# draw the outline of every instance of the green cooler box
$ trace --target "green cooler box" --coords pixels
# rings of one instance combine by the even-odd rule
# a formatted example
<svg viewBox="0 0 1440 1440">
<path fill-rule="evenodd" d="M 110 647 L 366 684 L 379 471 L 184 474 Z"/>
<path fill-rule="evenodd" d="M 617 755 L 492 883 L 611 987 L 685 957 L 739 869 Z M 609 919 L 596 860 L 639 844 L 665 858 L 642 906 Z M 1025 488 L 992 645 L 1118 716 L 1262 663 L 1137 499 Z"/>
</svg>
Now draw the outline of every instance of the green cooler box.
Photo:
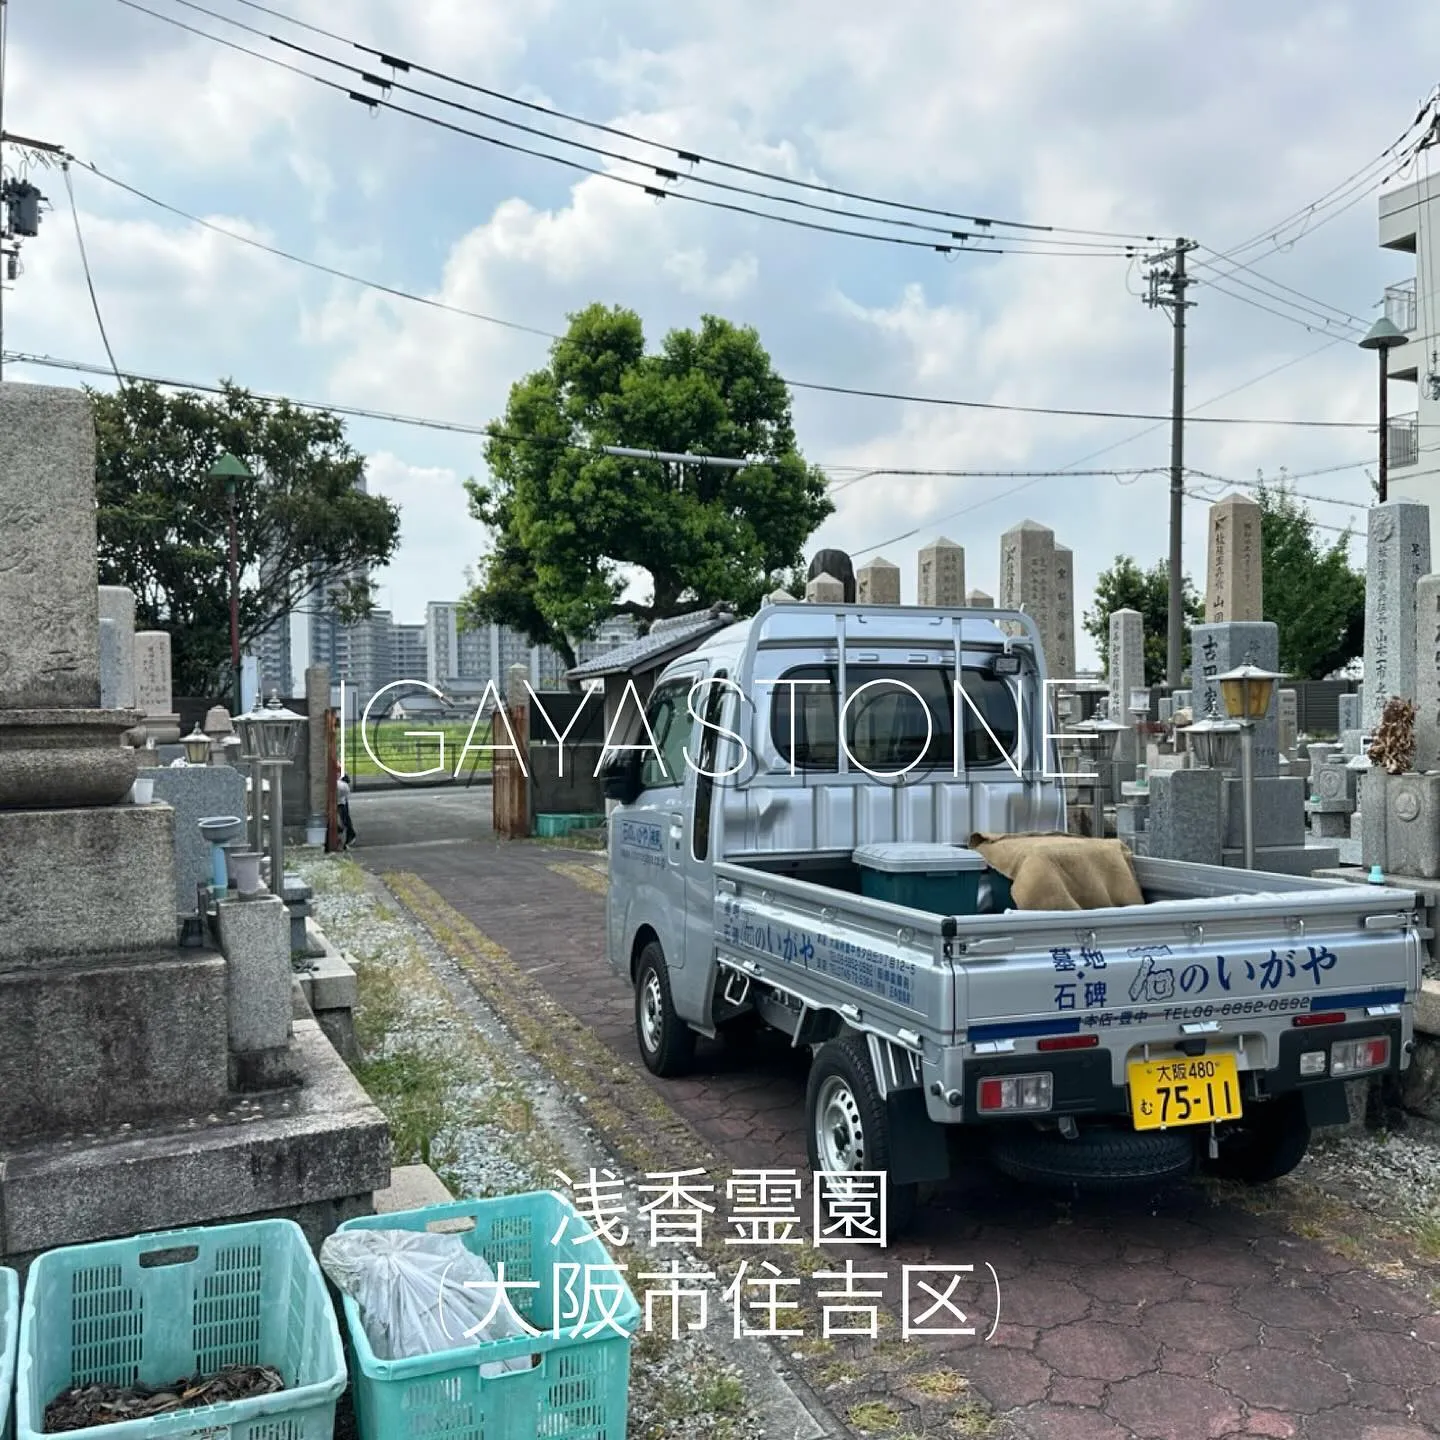
<svg viewBox="0 0 1440 1440">
<path fill-rule="evenodd" d="M 988 867 L 978 852 L 961 846 L 926 842 L 893 842 L 867 845 L 854 850 L 852 858 L 860 869 L 862 894 L 866 897 L 935 914 L 954 916 L 978 914 L 979 880 Z"/>
</svg>

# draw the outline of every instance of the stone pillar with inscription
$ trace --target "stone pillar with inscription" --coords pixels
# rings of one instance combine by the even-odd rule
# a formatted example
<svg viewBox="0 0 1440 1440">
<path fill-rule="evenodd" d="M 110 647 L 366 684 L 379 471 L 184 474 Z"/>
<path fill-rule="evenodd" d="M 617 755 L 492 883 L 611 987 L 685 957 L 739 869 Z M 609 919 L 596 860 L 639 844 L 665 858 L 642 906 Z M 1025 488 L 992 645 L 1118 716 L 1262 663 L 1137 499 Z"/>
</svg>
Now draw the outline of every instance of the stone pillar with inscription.
<svg viewBox="0 0 1440 1440">
<path fill-rule="evenodd" d="M 1416 712 L 1415 732 L 1416 748 L 1413 769 L 1422 772 L 1440 771 L 1440 573 L 1422 577 L 1416 588 Z"/>
<path fill-rule="evenodd" d="M 966 604 L 969 608 L 986 609 L 994 609 L 996 603 L 993 596 L 979 589 L 971 589 L 966 596 Z"/>
<path fill-rule="evenodd" d="M 999 603 L 1001 608 L 1023 610 L 1034 622 L 1038 630 L 1048 673 L 1056 674 L 1055 656 L 1057 651 L 1056 560 L 1054 533 L 1049 528 L 1027 519 L 1004 533 L 1001 538 L 1000 586 Z"/>
<path fill-rule="evenodd" d="M 965 555 L 963 547 L 945 537 L 940 537 L 919 551 L 917 571 L 917 603 L 923 607 L 950 609 L 963 607 L 965 603 Z"/>
<path fill-rule="evenodd" d="M 857 573 L 857 602 L 861 604 L 896 606 L 901 604 L 900 570 L 898 566 L 883 557 L 878 557 L 862 567 Z"/>
<path fill-rule="evenodd" d="M 1364 673 L 1362 728 L 1373 733 L 1389 697 L 1396 696 L 1414 700 L 1417 695 L 1416 648 L 1418 582 L 1430 573 L 1429 507 L 1409 501 L 1399 500 L 1373 506 L 1368 513 Z"/>
<path fill-rule="evenodd" d="M 1248 663 L 1273 672 L 1278 670 L 1278 627 L 1272 622 L 1257 621 L 1199 625 L 1192 628 L 1192 673 L 1193 708 L 1196 718 L 1205 717 L 1212 701 L 1216 715 L 1225 718 L 1224 699 L 1216 679 L 1219 675 Z M 1254 741 L 1254 774 L 1258 777 L 1279 776 L 1279 690 L 1277 686 L 1272 692 L 1268 715 L 1257 723 Z"/>
<path fill-rule="evenodd" d="M 1072 549 L 1057 544 L 1054 548 L 1053 651 L 1047 655 L 1049 679 L 1070 681 L 1074 678 L 1076 665 L 1075 641 L 1074 567 Z"/>
<path fill-rule="evenodd" d="M 1261 539 L 1262 510 L 1258 503 L 1246 496 L 1232 494 L 1211 507 L 1209 519 L 1206 606 L 1207 623 L 1215 624 L 1236 621 L 1260 621 L 1264 619 L 1262 546 Z"/>
<path fill-rule="evenodd" d="M 135 687 L 136 705 L 146 716 L 143 727 L 146 737 L 157 745 L 173 743 L 180 739 L 180 716 L 174 711 L 172 688 L 171 636 L 164 631 L 146 631 L 135 634 Z"/>
<path fill-rule="evenodd" d="M 1129 707 L 1131 692 L 1145 686 L 1145 639 L 1143 617 L 1140 611 L 1123 608 L 1112 612 L 1109 618 L 1108 670 L 1109 688 L 1109 718 L 1130 727 Z M 1139 756 L 1138 736 L 1132 727 L 1123 738 L 1119 759 L 1128 767 L 1137 763 Z"/>
</svg>

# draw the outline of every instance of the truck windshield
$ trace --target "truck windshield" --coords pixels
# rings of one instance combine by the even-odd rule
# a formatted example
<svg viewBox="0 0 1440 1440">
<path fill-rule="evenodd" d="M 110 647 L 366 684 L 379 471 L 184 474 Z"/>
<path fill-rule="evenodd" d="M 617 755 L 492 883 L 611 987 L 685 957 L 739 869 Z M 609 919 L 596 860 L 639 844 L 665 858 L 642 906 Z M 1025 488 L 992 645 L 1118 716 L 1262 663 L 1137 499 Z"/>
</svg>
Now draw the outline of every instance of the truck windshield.
<svg viewBox="0 0 1440 1440">
<path fill-rule="evenodd" d="M 955 769 L 954 729 L 955 709 L 960 706 L 965 768 L 999 765 L 1013 755 L 1018 737 L 1019 716 L 1014 695 L 1006 681 L 978 669 L 964 668 L 961 681 L 967 701 L 956 699 L 953 667 L 855 664 L 846 666 L 846 743 L 853 762 L 870 770 L 892 773 L 909 767 Z M 806 770 L 837 770 L 839 762 L 838 729 L 838 672 L 835 666 L 811 665 L 789 669 L 774 686 L 770 728 L 773 743 L 787 765 Z"/>
</svg>

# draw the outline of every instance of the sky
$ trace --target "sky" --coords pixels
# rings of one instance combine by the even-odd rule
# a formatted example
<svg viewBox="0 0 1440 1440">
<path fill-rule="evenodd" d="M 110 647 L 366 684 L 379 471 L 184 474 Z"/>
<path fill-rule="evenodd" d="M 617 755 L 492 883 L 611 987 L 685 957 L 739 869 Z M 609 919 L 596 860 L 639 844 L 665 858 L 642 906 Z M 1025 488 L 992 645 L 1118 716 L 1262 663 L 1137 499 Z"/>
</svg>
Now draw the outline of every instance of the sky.
<svg viewBox="0 0 1440 1440">
<path fill-rule="evenodd" d="M 1203 585 L 1206 503 L 1288 469 L 1322 525 L 1363 527 L 1375 441 L 1375 358 L 1353 344 L 1379 313 L 1384 287 L 1413 276 L 1413 258 L 1377 248 L 1378 187 L 1423 176 L 1431 151 L 1400 173 L 1395 143 L 1439 79 L 1440 11 L 1432 5 L 1218 0 L 972 0 L 940 7 L 927 0 L 688 0 L 486 0 L 267 0 L 271 13 L 239 0 L 9 0 L 3 127 L 68 150 L 75 214 L 60 169 L 29 169 L 51 203 L 4 298 L 4 350 L 109 367 L 96 310 L 120 370 L 477 427 L 502 414 L 510 385 L 541 365 L 568 315 L 595 301 L 635 308 L 651 343 L 710 312 L 754 327 L 786 379 L 999 405 L 1163 415 L 1170 409 L 1172 329 L 1166 312 L 1145 305 L 1145 255 L 1193 237 L 1186 381 L 1195 416 L 1352 422 L 1352 427 L 1188 423 L 1184 565 Z M 900 565 L 903 600 L 914 602 L 917 549 L 942 533 L 965 548 L 968 586 L 997 593 L 1001 533 L 1029 518 L 1074 550 L 1077 611 L 1090 605 L 1097 576 L 1122 552 L 1148 566 L 1168 554 L 1168 424 L 933 405 L 795 389 L 794 418 L 802 452 L 832 474 L 837 511 L 808 543 Z M 460 594 L 488 536 L 468 514 L 463 479 L 485 472 L 479 436 L 360 417 L 347 423 L 374 490 L 400 505 L 402 542 L 377 597 L 403 623 Z M 388 92 L 394 105 L 601 170 L 592 176 L 349 97 L 382 94 L 345 65 L 405 82 L 428 97 Z M 1057 228 L 988 227 L 997 254 L 935 253 L 936 234 L 884 222 L 965 228 L 932 212 Z M 351 43 L 659 144 L 608 136 L 418 72 L 393 73 Z M 675 149 L 919 208 L 901 212 L 675 157 Z M 432 95 L 633 157 L 608 160 L 457 111 Z M 180 217 L 154 200 L 291 255 L 432 301 L 427 305 L 310 268 Z M 884 244 L 695 204 L 684 194 L 890 237 Z M 6 361 L 5 379 L 108 388 L 106 376 Z M 839 217 L 700 186 L 700 177 L 850 211 Z M 673 196 L 659 200 L 615 178 L 652 180 L 654 164 L 687 170 Z M 872 469 L 983 472 L 944 476 L 860 475 Z M 1094 645 L 1082 635 L 1078 663 L 1096 664 Z"/>
</svg>

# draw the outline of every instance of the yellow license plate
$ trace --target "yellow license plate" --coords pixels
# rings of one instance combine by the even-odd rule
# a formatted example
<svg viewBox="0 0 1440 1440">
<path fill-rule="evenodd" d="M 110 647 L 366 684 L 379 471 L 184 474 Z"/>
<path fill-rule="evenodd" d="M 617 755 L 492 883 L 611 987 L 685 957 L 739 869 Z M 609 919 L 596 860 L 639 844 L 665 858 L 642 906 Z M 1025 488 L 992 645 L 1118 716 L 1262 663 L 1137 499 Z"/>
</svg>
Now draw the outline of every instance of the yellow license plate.
<svg viewBox="0 0 1440 1440">
<path fill-rule="evenodd" d="M 1237 1059 L 1229 1054 L 1191 1058 L 1185 1057 L 1147 1062 L 1133 1062 L 1127 1067 L 1133 1125 L 1138 1130 L 1160 1129 L 1234 1119 L 1242 1115 Z"/>
</svg>

